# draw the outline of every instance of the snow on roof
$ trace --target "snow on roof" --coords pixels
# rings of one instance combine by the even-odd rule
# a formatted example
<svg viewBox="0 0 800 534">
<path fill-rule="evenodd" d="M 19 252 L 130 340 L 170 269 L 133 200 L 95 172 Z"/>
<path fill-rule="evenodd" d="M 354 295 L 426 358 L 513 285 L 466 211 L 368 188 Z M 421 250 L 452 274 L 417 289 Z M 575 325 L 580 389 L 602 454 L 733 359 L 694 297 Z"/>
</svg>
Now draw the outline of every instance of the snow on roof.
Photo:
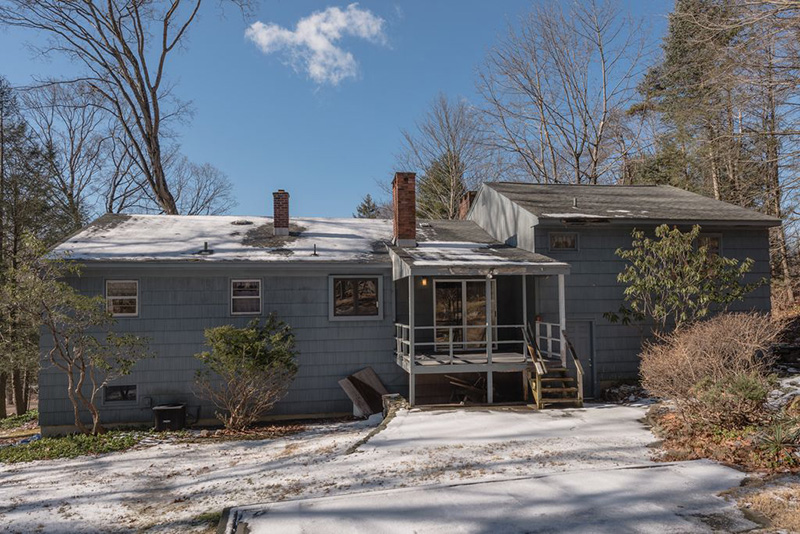
<svg viewBox="0 0 800 534">
<path fill-rule="evenodd" d="M 491 266 L 510 262 L 509 258 L 504 257 L 497 253 L 485 243 L 457 242 L 445 242 L 429 241 L 419 243 L 413 248 L 405 248 L 415 266 L 438 266 L 457 265 L 461 266 L 472 265 L 487 265 Z"/>
<path fill-rule="evenodd" d="M 68 254 L 71 259 L 89 261 L 231 261 L 285 262 L 289 261 L 328 262 L 390 262 L 384 244 L 392 239 L 392 221 L 382 219 L 330 218 L 292 218 L 289 236 L 272 236 L 272 218 L 264 217 L 220 216 L 140 215 L 104 215 L 56 247 L 52 254 Z M 201 253 L 206 243 L 211 253 Z"/>
</svg>

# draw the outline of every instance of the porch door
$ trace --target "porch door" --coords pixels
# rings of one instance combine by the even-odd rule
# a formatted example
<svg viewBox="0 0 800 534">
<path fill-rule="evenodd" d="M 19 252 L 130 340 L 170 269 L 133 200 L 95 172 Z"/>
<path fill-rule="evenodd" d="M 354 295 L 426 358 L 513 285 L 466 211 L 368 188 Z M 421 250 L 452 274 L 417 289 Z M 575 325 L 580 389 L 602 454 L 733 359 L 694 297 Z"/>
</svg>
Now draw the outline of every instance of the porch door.
<svg viewBox="0 0 800 534">
<path fill-rule="evenodd" d="M 436 346 L 437 350 L 449 350 L 449 345 L 451 330 L 454 350 L 481 350 L 485 348 L 486 333 L 486 284 L 484 280 L 436 280 L 434 304 L 435 308 Z M 492 324 L 496 324 L 496 287 L 494 279 L 492 283 L 493 315 Z"/>
</svg>

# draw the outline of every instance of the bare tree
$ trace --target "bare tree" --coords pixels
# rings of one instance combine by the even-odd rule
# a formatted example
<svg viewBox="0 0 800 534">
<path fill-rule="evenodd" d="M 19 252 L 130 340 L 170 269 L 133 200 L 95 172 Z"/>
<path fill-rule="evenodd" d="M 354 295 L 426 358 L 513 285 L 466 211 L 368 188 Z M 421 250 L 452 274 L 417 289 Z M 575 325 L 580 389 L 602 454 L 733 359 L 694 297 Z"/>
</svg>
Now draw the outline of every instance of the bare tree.
<svg viewBox="0 0 800 534">
<path fill-rule="evenodd" d="M 106 179 L 99 182 L 94 193 L 102 199 L 104 207 L 106 213 L 117 213 L 142 210 L 144 205 L 149 204 L 148 189 L 147 183 L 142 179 L 128 137 L 119 134 L 119 128 L 118 124 L 112 124 L 111 132 L 106 145 Z"/>
<path fill-rule="evenodd" d="M 626 153 L 620 154 L 609 139 L 609 121 L 613 114 L 626 109 L 631 102 L 645 49 L 644 33 L 640 21 L 624 18 L 614 3 L 593 1 L 575 2 L 568 10 L 549 4 L 536 6 L 522 19 L 518 29 L 510 28 L 506 39 L 491 52 L 479 78 L 478 86 L 485 100 L 484 115 L 493 135 L 493 145 L 511 156 L 518 173 L 530 180 L 548 183 L 596 183 L 613 175 L 619 167 L 619 161 Z"/>
<path fill-rule="evenodd" d="M 86 68 L 86 74 L 77 81 L 86 84 L 99 95 L 103 109 L 116 118 L 130 145 L 131 151 L 144 179 L 161 209 L 167 214 L 178 214 L 178 207 L 170 189 L 164 166 L 164 140 L 169 122 L 185 114 L 188 109 L 172 96 L 172 87 L 167 80 L 166 69 L 170 56 L 183 42 L 200 9 L 202 0 L 111 0 L 104 2 L 96 0 L 67 1 L 59 0 L 0 0 L 0 23 L 36 30 L 50 37 L 48 45 L 41 50 L 45 54 L 62 54 Z"/>
<path fill-rule="evenodd" d="M 217 168 L 208 163 L 199 164 L 191 162 L 184 156 L 178 156 L 176 162 L 170 165 L 170 186 L 175 193 L 175 199 L 181 213 L 188 215 L 215 215 L 227 213 L 237 204 L 231 193 L 232 185 L 227 176 Z"/>
<path fill-rule="evenodd" d="M 428 109 L 412 131 L 402 130 L 403 145 L 397 160 L 401 167 L 422 173 L 419 185 L 418 211 L 422 217 L 454 219 L 458 217 L 460 200 L 466 190 L 473 189 L 482 182 L 496 178 L 502 169 L 493 158 L 475 110 L 464 100 L 451 101 L 444 94 L 440 94 L 431 103 Z"/>
<path fill-rule="evenodd" d="M 96 105 L 96 99 L 84 84 L 67 85 L 49 85 L 22 93 L 28 124 L 32 127 L 39 143 L 46 149 L 57 203 L 72 221 L 72 229 L 78 229 L 85 223 L 92 210 L 90 195 L 95 184 L 106 170 L 105 166 L 107 155 L 105 150 L 109 137 L 104 128 L 107 121 L 104 112 Z"/>
<path fill-rule="evenodd" d="M 725 82 L 733 96 L 733 118 L 728 118 L 728 128 L 718 128 L 710 138 L 709 145 L 729 147 L 728 152 L 709 160 L 712 170 L 726 178 L 719 186 L 723 194 L 714 194 L 719 198 L 757 209 L 783 219 L 783 226 L 776 229 L 771 236 L 773 272 L 783 280 L 785 300 L 791 305 L 795 299 L 791 261 L 800 262 L 796 243 L 793 251 L 789 236 L 797 235 L 800 183 L 800 68 L 800 0 L 734 0 L 727 2 L 707 0 L 712 8 L 676 10 L 674 17 L 693 29 L 691 43 L 698 48 L 705 47 L 718 36 L 733 36 L 723 52 L 729 67 L 716 79 L 703 80 L 704 85 L 715 86 Z M 712 17 L 707 14 L 723 8 L 728 16 Z M 757 163 L 748 170 L 744 155 L 748 154 Z M 716 160 L 724 164 L 718 172 Z M 737 157 L 726 157 L 732 153 Z"/>
</svg>

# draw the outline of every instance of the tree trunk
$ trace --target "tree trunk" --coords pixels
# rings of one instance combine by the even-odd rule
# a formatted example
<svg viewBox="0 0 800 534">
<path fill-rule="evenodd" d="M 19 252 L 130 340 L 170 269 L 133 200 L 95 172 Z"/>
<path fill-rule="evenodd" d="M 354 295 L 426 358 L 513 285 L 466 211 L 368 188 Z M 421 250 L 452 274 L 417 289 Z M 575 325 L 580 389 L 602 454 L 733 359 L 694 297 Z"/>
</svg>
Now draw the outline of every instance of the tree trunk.
<svg viewBox="0 0 800 534">
<path fill-rule="evenodd" d="M 767 85 L 766 90 L 766 104 L 764 126 L 767 139 L 766 148 L 768 191 L 770 214 L 783 220 L 783 211 L 782 207 L 783 193 L 780 177 L 780 143 L 777 133 L 778 128 L 777 111 L 777 105 L 773 75 L 774 65 L 772 61 L 772 50 L 768 49 L 769 57 Z M 788 256 L 788 249 L 786 241 L 785 227 L 783 223 L 776 231 L 779 258 L 771 258 L 772 262 L 778 261 L 782 272 L 783 280 L 789 305 L 794 303 L 795 298 Z"/>
<path fill-rule="evenodd" d="M 3 372 L 4 373 L 0 373 L 0 419 L 7 418 L 6 403 L 6 394 L 7 374 Z"/>
<path fill-rule="evenodd" d="M 30 398 L 31 382 L 30 371 L 26 370 L 24 374 L 24 378 L 23 399 L 27 412 L 30 408 Z"/>
<path fill-rule="evenodd" d="M 24 415 L 27 411 L 27 405 L 25 399 L 23 370 L 16 369 L 12 371 L 13 392 L 14 390 L 15 410 L 17 415 Z"/>
</svg>

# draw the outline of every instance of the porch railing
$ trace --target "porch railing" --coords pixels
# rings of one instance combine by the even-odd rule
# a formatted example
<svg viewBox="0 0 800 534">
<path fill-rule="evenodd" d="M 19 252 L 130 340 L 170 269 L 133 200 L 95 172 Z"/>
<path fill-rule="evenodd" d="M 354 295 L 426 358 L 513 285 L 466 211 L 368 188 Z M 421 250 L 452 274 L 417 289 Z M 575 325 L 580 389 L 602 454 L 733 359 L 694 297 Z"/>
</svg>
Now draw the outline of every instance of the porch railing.
<svg viewBox="0 0 800 534">
<path fill-rule="evenodd" d="M 562 342 L 560 334 L 560 324 L 537 321 L 534 324 L 534 333 L 536 344 L 545 359 L 561 359 L 562 352 L 561 347 Z"/>
<path fill-rule="evenodd" d="M 431 354 L 446 355 L 445 364 L 455 365 L 457 355 L 486 353 L 487 363 L 491 363 L 492 353 L 511 352 L 518 353 L 527 361 L 531 361 L 531 356 L 528 352 L 527 326 L 523 324 L 499 325 L 491 325 L 492 334 L 490 343 L 485 339 L 472 340 L 466 339 L 455 339 L 455 332 L 460 331 L 462 337 L 467 337 L 470 330 L 486 331 L 488 325 L 414 326 L 414 359 L 411 358 L 411 326 L 401 323 L 395 323 L 396 353 L 397 363 L 402 365 L 404 359 L 416 363 L 418 354 Z M 537 321 L 533 329 L 536 343 L 543 357 L 549 359 L 561 359 L 561 341 L 558 324 Z M 420 341 L 417 334 L 425 332 L 432 332 L 431 340 Z M 447 333 L 446 340 L 436 336 L 443 332 Z M 498 335 L 512 330 L 514 335 Z"/>
</svg>

